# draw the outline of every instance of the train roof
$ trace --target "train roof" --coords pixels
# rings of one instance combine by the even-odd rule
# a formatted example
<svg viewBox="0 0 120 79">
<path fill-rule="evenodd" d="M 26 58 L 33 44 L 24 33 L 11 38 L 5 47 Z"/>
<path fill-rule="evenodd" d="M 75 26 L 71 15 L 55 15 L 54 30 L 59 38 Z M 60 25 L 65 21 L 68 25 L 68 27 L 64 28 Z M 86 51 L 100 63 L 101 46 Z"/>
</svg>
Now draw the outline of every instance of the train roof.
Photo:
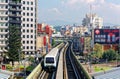
<svg viewBox="0 0 120 79">
<path fill-rule="evenodd" d="M 59 50 L 57 47 L 53 48 L 45 57 L 54 56 L 56 56 Z"/>
</svg>

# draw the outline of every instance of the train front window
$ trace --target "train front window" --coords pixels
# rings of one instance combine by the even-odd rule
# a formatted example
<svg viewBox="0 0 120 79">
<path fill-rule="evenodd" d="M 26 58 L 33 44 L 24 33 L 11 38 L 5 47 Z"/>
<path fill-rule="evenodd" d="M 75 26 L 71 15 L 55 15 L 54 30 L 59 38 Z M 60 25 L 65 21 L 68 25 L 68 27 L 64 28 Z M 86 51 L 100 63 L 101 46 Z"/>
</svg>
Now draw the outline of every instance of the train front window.
<svg viewBox="0 0 120 79">
<path fill-rule="evenodd" d="M 46 58 L 46 63 L 54 63 L 54 58 L 50 57 Z"/>
</svg>

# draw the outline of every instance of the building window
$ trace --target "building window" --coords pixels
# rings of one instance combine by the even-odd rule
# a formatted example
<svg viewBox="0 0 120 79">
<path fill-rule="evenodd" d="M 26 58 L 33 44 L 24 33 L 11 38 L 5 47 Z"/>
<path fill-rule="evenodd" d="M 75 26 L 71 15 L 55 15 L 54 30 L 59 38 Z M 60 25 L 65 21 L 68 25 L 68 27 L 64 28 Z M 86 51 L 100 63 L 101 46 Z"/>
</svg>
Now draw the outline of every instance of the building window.
<svg viewBox="0 0 120 79">
<path fill-rule="evenodd" d="M 25 24 L 23 24 L 23 27 L 25 27 Z"/>
<path fill-rule="evenodd" d="M 5 32 L 9 31 L 7 30 L 9 29 L 5 29 Z"/>
<path fill-rule="evenodd" d="M 29 5 L 29 1 L 27 1 L 27 5 Z"/>
<path fill-rule="evenodd" d="M 31 2 L 31 5 L 33 5 L 33 2 Z"/>
<path fill-rule="evenodd" d="M 29 30 L 27 30 L 27 33 L 29 33 Z"/>
<path fill-rule="evenodd" d="M 29 10 L 29 7 L 27 7 L 27 10 Z"/>
<path fill-rule="evenodd" d="M 29 41 L 27 41 L 27 44 L 29 44 Z"/>
<path fill-rule="evenodd" d="M 31 49 L 33 49 L 33 46 L 31 46 Z"/>
<path fill-rule="evenodd" d="M 30 20 L 33 21 L 33 19 Z"/>
<path fill-rule="evenodd" d="M 25 13 L 23 11 L 23 16 L 25 16 Z"/>
<path fill-rule="evenodd" d="M 27 24 L 27 27 L 29 27 L 29 24 Z"/>
<path fill-rule="evenodd" d="M 25 1 L 23 1 L 23 4 L 25 4 Z"/>
<path fill-rule="evenodd" d="M 27 38 L 29 38 L 29 35 L 27 35 Z"/>
<path fill-rule="evenodd" d="M 33 11 L 33 7 L 31 7 L 31 11 Z"/>
<path fill-rule="evenodd" d="M 6 23 L 5 26 L 8 26 L 8 23 Z"/>
<path fill-rule="evenodd" d="M 23 41 L 23 44 L 25 44 L 25 41 Z"/>
<path fill-rule="evenodd" d="M 25 33 L 25 30 L 23 28 L 23 33 Z"/>
<path fill-rule="evenodd" d="M 25 38 L 25 35 L 23 35 L 23 38 Z"/>
<path fill-rule="evenodd" d="M 29 21 L 29 18 L 27 18 L 27 21 Z"/>
<path fill-rule="evenodd" d="M 33 24 L 31 24 L 31 27 L 33 27 Z"/>
<path fill-rule="evenodd" d="M 33 30 L 31 30 L 31 33 L 33 33 Z"/>
<path fill-rule="evenodd" d="M 31 13 L 31 16 L 33 16 L 33 13 Z"/>
<path fill-rule="evenodd" d="M 27 16 L 29 16 L 29 13 L 27 13 Z"/>
<path fill-rule="evenodd" d="M 23 49 L 25 49 L 25 46 L 23 46 Z"/>
<path fill-rule="evenodd" d="M 31 44 L 33 44 L 33 41 L 31 41 Z"/>
<path fill-rule="evenodd" d="M 31 35 L 31 38 L 33 38 L 33 35 Z"/>
<path fill-rule="evenodd" d="M 6 6 L 6 10 L 8 7 L 9 6 Z"/>
<path fill-rule="evenodd" d="M 23 18 L 23 21 L 25 21 L 25 18 Z"/>
<path fill-rule="evenodd" d="M 25 7 L 23 7 L 23 10 L 25 10 Z"/>
<path fill-rule="evenodd" d="M 27 49 L 29 49 L 29 46 L 27 46 Z"/>
</svg>

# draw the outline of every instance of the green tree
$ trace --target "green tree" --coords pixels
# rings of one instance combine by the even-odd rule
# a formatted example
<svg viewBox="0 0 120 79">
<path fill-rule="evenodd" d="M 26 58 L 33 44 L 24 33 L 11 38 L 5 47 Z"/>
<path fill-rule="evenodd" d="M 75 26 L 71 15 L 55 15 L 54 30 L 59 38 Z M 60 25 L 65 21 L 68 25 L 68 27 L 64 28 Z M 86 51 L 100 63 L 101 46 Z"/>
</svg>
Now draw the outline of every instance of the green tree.
<svg viewBox="0 0 120 79">
<path fill-rule="evenodd" d="M 56 44 L 55 39 L 52 39 L 52 46 L 54 46 Z"/>
<path fill-rule="evenodd" d="M 91 53 L 91 56 L 94 58 L 98 58 L 98 59 L 102 57 L 103 52 L 102 51 L 102 45 L 98 44 L 95 44 L 94 47 L 94 52 Z"/>
<path fill-rule="evenodd" d="M 107 59 L 108 61 L 115 60 L 117 59 L 118 53 L 116 52 L 112 49 L 105 51 L 102 56 L 103 59 Z"/>
<path fill-rule="evenodd" d="M 21 31 L 20 27 L 16 26 L 9 26 L 9 32 L 8 45 L 9 49 L 8 47 L 8 56 L 11 61 L 12 61 L 12 65 L 14 65 L 14 61 L 19 61 L 19 57 L 22 57 L 20 56 L 21 54 L 21 44 L 22 46 L 21 41 Z"/>
</svg>

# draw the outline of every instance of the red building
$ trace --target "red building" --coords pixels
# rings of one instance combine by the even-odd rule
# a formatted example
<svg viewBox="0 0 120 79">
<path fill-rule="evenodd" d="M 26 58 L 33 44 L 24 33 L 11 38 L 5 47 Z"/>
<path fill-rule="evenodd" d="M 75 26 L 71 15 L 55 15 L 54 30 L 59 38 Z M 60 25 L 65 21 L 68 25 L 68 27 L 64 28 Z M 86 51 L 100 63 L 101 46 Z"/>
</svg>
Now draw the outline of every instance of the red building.
<svg viewBox="0 0 120 79">
<path fill-rule="evenodd" d="M 49 26 L 51 25 L 39 24 L 38 23 L 37 30 L 37 38 L 41 38 L 37 40 L 37 50 L 40 50 L 38 49 L 42 47 L 46 48 L 46 52 L 47 50 L 48 52 L 51 47 L 51 38 L 53 31 L 51 27 Z M 40 42 L 41 41 L 43 42 Z M 41 43 L 43 44 L 40 44 Z"/>
</svg>

